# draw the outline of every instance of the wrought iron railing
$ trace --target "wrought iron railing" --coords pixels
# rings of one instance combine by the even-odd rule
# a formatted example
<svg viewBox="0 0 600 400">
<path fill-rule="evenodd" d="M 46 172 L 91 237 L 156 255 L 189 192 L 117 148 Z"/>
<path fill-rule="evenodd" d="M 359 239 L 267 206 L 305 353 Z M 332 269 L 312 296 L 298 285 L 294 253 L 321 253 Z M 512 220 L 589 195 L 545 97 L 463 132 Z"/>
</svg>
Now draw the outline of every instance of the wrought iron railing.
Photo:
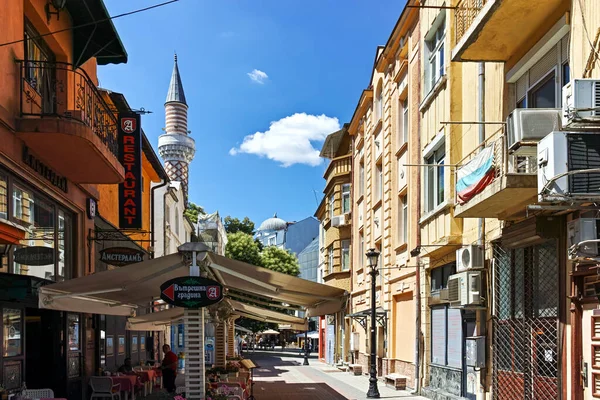
<svg viewBox="0 0 600 400">
<path fill-rule="evenodd" d="M 58 62 L 30 61 L 19 60 L 20 70 L 20 112 L 21 116 L 55 117 L 75 120 L 90 128 L 112 154 L 118 157 L 117 119 L 110 107 L 103 99 L 95 84 L 84 70 L 74 68 L 71 64 Z"/>
<path fill-rule="evenodd" d="M 472 24 L 475 19 L 488 0 L 461 0 L 457 5 L 455 12 L 455 44 L 458 43 Z"/>
<path fill-rule="evenodd" d="M 531 175 L 537 174 L 537 156 L 536 151 L 537 147 L 532 145 L 522 146 L 519 151 L 513 153 L 509 152 L 504 128 L 501 128 L 491 135 L 482 145 L 477 147 L 458 163 L 455 174 L 477 156 L 481 148 L 493 146 L 493 157 L 494 181 L 508 174 Z M 455 175 L 455 182 L 458 182 L 458 177 Z M 455 196 L 457 195 L 455 190 Z"/>
</svg>

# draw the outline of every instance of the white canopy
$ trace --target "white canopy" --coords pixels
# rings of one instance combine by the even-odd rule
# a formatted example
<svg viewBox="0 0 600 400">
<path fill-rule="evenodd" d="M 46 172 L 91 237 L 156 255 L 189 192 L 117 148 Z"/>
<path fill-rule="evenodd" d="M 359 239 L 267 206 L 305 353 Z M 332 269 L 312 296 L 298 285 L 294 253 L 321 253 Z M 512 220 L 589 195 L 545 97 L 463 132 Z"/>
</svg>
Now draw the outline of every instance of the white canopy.
<svg viewBox="0 0 600 400">
<path fill-rule="evenodd" d="M 199 247 L 200 243 L 186 243 L 180 247 L 180 253 L 157 258 L 119 268 L 48 285 L 40 288 L 38 305 L 42 308 L 65 311 L 124 316 L 135 316 L 135 309 L 139 306 L 144 306 L 160 297 L 160 286 L 168 280 L 189 275 L 189 257 L 187 261 L 185 255 L 191 252 L 187 249 Z M 206 259 L 207 268 L 224 287 L 266 299 L 306 307 L 308 317 L 335 313 L 345 307 L 347 294 L 344 290 L 313 282 L 203 251 L 198 256 L 199 261 Z M 305 325 L 304 319 L 246 304 L 233 300 L 229 300 L 236 313 L 246 317 L 274 323 L 292 324 L 295 329 L 305 329 L 297 325 Z"/>
</svg>

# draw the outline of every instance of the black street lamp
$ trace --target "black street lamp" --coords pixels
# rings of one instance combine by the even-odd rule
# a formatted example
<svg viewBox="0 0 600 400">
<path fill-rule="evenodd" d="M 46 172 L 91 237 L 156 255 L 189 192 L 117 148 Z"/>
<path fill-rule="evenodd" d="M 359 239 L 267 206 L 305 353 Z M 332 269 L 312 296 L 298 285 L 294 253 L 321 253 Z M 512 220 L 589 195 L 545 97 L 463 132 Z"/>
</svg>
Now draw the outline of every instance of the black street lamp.
<svg viewBox="0 0 600 400">
<path fill-rule="evenodd" d="M 371 333 L 370 345 L 371 349 L 370 359 L 369 384 L 369 388 L 367 394 L 367 398 L 379 398 L 380 396 L 377 385 L 376 352 L 377 346 L 376 341 L 377 337 L 376 330 L 376 277 L 378 273 L 377 265 L 380 254 L 376 249 L 372 248 L 367 251 L 366 255 L 370 269 L 371 281 L 371 321 L 370 325 Z"/>
<path fill-rule="evenodd" d="M 305 337 L 304 348 L 305 346 L 304 353 L 304 359 L 303 364 L 304 366 L 308 366 L 309 364 L 308 358 L 309 354 L 308 353 L 309 349 L 308 340 L 308 330 L 306 330 L 305 333 Z"/>
</svg>

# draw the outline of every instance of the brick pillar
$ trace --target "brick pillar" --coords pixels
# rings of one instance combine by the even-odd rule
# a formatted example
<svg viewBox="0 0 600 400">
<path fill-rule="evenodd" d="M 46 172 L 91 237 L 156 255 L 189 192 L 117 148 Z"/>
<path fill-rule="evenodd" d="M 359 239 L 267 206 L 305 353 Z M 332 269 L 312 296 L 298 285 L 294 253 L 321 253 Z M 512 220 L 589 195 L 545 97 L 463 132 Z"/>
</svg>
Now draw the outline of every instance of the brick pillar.
<svg viewBox="0 0 600 400">
<path fill-rule="evenodd" d="M 225 367 L 226 361 L 226 337 L 225 337 L 227 322 L 220 322 L 216 324 L 215 331 L 215 367 Z"/>
</svg>

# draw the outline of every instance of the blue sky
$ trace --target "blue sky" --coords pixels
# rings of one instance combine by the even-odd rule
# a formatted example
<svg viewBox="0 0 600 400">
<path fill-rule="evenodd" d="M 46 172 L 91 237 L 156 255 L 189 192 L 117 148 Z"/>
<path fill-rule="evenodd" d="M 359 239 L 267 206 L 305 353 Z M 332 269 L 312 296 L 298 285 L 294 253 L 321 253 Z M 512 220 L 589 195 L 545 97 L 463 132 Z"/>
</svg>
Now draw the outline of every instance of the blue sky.
<svg viewBox="0 0 600 400">
<path fill-rule="evenodd" d="M 190 170 L 190 200 L 203 206 L 210 212 L 218 209 L 221 215 L 248 216 L 258 224 L 275 213 L 287 221 L 299 220 L 314 214 L 316 207 L 322 196 L 326 160 L 320 163 L 313 149 L 319 150 L 324 136 L 351 117 L 362 89 L 368 85 L 376 47 L 385 43 L 404 5 L 404 0 L 359 1 L 355 0 L 238 0 L 182 0 L 167 6 L 115 20 L 115 24 L 129 55 L 128 64 L 103 66 L 99 68 L 100 86 L 124 94 L 132 107 L 154 111 L 142 118 L 142 125 L 155 149 L 164 125 L 164 104 L 173 65 L 173 53 L 177 51 L 179 65 L 189 109 L 189 127 L 196 142 L 196 155 Z M 110 13 L 114 15 L 162 2 L 157 0 L 104 0 Z"/>
</svg>

